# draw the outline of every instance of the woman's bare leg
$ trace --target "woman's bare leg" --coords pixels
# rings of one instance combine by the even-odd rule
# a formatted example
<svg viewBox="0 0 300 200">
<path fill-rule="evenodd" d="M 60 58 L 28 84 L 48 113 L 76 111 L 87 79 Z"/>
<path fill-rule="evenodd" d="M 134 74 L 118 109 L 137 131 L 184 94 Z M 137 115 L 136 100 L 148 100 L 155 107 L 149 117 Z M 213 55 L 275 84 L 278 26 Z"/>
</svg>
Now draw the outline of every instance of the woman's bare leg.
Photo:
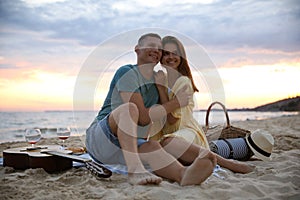
<svg viewBox="0 0 300 200">
<path fill-rule="evenodd" d="M 204 149 L 198 145 L 185 141 L 183 138 L 176 137 L 169 137 L 171 138 L 167 138 L 161 142 L 162 145 L 166 151 L 185 163 L 191 164 L 193 161 Z M 226 159 L 214 153 L 216 156 L 217 160 L 217 164 L 234 172 L 239 173 L 248 173 L 252 171 L 253 171 L 254 167 L 245 163 L 234 160 L 228 159 Z"/>
<path fill-rule="evenodd" d="M 148 162 L 151 168 L 157 175 L 177 182 L 181 185 L 189 185 L 200 184 L 209 177 L 212 173 L 214 166 L 213 162 L 214 158 L 213 154 L 201 156 L 198 156 L 190 166 L 186 167 L 184 166 L 175 158 L 164 150 L 158 142 L 154 141 L 150 141 L 143 144 L 139 148 L 140 155 L 143 161 Z"/>
<path fill-rule="evenodd" d="M 217 158 L 217 162 L 220 166 L 228 169 L 236 173 L 240 173 L 244 174 L 252 172 L 254 170 L 255 166 L 251 165 L 249 165 L 245 163 L 235 160 L 230 159 L 226 159 L 222 157 L 221 156 L 216 154 Z"/>
</svg>

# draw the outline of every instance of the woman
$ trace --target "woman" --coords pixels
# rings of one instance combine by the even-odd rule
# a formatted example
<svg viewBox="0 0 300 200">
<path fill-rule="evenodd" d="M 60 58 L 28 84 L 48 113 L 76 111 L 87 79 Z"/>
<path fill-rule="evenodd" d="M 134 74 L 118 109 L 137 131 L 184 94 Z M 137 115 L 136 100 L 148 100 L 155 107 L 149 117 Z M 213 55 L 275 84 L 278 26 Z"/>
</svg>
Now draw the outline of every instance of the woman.
<svg viewBox="0 0 300 200">
<path fill-rule="evenodd" d="M 188 64 L 183 46 L 176 38 L 169 36 L 162 39 L 163 45 L 163 55 L 161 61 L 162 65 L 166 68 L 168 76 L 166 81 L 168 90 L 168 97 L 163 94 L 159 96 L 164 95 L 161 99 L 166 102 L 167 101 L 174 98 L 179 89 L 186 87 L 188 93 L 192 94 L 199 91 L 196 86 L 193 79 L 191 71 Z M 196 120 L 193 116 L 194 103 L 193 98 L 191 98 L 188 105 L 180 109 L 178 109 L 169 114 L 167 118 L 166 124 L 162 130 L 164 137 L 181 137 L 189 142 L 194 143 L 206 148 L 209 148 L 207 139 L 202 129 Z"/>
<path fill-rule="evenodd" d="M 194 160 L 204 148 L 209 150 L 208 142 L 202 129 L 193 116 L 194 103 L 192 98 L 191 98 L 188 105 L 182 108 L 176 110 L 168 114 L 167 117 L 166 123 L 161 131 L 163 135 L 160 141 L 165 150 L 177 157 L 182 162 L 188 164 Z M 187 61 L 184 48 L 181 42 L 176 38 L 172 36 L 167 36 L 162 39 L 163 49 L 163 54 L 161 60 L 161 64 L 167 69 L 167 79 L 162 71 L 159 71 L 156 77 L 156 83 L 159 91 L 161 103 L 166 102 L 175 97 L 176 92 L 180 89 L 184 87 L 192 94 L 199 91 L 198 90 L 194 83 L 190 68 Z M 221 166 L 229 169 L 235 172 L 244 173 L 248 173 L 252 171 L 253 167 L 237 161 L 225 159 L 218 155 L 217 155 L 217 163 Z"/>
</svg>

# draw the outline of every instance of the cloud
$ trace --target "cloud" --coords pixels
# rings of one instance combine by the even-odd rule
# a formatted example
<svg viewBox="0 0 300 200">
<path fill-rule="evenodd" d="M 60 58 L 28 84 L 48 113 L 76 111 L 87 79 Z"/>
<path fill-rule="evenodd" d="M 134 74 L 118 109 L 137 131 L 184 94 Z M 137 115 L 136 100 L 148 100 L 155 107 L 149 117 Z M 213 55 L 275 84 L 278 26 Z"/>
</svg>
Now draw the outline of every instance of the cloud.
<svg viewBox="0 0 300 200">
<path fill-rule="evenodd" d="M 186 26 L 183 21 L 178 25 L 192 34 L 196 40 L 206 45 L 231 49 L 245 47 L 255 48 L 278 49 L 285 51 L 292 51 L 299 50 L 299 38 L 300 32 L 296 27 L 300 27 L 299 20 L 299 15 L 296 14 L 297 10 L 299 13 L 299 6 L 295 6 L 287 1 L 276 2 L 264 1 L 235 1 L 228 3 L 226 3 L 231 1 L 224 1 L 216 4 L 203 7 L 193 8 L 199 13 L 191 12 L 190 16 L 184 16 L 183 19 L 187 22 Z"/>
<path fill-rule="evenodd" d="M 286 1 L 205 1 L 201 3 L 192 3 L 192 1 L 185 1 L 184 3 L 180 1 L 166 2 L 155 1 L 151 4 L 141 1 L 76 1 L 68 1 L 40 4 L 34 7 L 20 1 L 1 1 L 2 25 L 36 31 L 43 31 L 52 32 L 48 37 L 67 39 L 67 38 L 77 40 L 81 43 L 87 45 L 96 45 L 102 40 L 114 34 L 132 29 L 152 26 L 173 29 L 184 33 L 204 44 L 218 46 L 248 46 L 268 48 L 278 48 L 287 51 L 299 49 L 299 30 L 295 27 L 299 27 L 299 7 L 295 1 Z"/>
<path fill-rule="evenodd" d="M 14 65 L 8 64 L 0 64 L 0 70 L 3 69 L 18 69 L 18 67 Z"/>
<path fill-rule="evenodd" d="M 156 1 L 149 3 L 140 0 L 130 1 L 98 1 L 94 0 L 84 1 L 37 1 L 28 0 L 24 1 L 0 1 L 0 36 L 2 57 L 17 55 L 29 58 L 33 55 L 50 56 L 69 54 L 86 53 L 100 43 L 120 33 L 135 29 L 150 27 L 158 27 L 179 32 L 196 41 L 205 47 L 216 50 L 223 49 L 227 54 L 243 48 L 256 49 L 277 50 L 283 52 L 300 52 L 300 30 L 296 28 L 300 26 L 300 7 L 296 0 L 278 1 L 226 1 L 222 0 L 192 1 L 191 0 L 166 2 Z"/>
</svg>

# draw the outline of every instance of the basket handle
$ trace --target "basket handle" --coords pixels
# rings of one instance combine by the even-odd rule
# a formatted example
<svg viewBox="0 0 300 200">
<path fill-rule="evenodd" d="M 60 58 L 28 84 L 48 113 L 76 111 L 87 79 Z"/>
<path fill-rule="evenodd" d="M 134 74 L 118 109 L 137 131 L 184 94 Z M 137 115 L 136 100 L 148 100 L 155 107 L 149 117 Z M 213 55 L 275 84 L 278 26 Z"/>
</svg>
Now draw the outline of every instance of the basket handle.
<svg viewBox="0 0 300 200">
<path fill-rule="evenodd" d="M 206 113 L 206 117 L 205 122 L 206 122 L 205 127 L 205 131 L 207 132 L 209 128 L 209 114 L 211 110 L 211 109 L 215 104 L 219 104 L 222 108 L 224 112 L 226 117 L 227 127 L 230 127 L 230 123 L 228 113 L 226 107 L 220 102 L 216 101 L 212 103 L 211 104 L 208 109 Z"/>
</svg>

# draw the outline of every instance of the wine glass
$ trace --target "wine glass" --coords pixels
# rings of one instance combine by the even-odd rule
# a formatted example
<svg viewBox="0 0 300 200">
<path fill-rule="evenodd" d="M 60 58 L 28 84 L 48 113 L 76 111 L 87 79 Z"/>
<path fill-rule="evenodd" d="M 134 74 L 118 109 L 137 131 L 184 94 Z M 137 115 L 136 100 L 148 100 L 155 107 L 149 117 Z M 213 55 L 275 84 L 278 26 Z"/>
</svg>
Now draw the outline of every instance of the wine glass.
<svg viewBox="0 0 300 200">
<path fill-rule="evenodd" d="M 62 128 L 57 128 L 57 134 L 58 138 L 62 140 L 62 149 L 66 148 L 65 147 L 65 140 L 69 138 L 70 136 L 71 131 L 69 127 L 64 127 Z"/>
<path fill-rule="evenodd" d="M 31 148 L 33 149 L 35 148 L 35 144 L 41 139 L 41 133 L 40 129 L 26 129 L 25 134 L 25 138 L 28 143 L 31 144 Z"/>
</svg>

